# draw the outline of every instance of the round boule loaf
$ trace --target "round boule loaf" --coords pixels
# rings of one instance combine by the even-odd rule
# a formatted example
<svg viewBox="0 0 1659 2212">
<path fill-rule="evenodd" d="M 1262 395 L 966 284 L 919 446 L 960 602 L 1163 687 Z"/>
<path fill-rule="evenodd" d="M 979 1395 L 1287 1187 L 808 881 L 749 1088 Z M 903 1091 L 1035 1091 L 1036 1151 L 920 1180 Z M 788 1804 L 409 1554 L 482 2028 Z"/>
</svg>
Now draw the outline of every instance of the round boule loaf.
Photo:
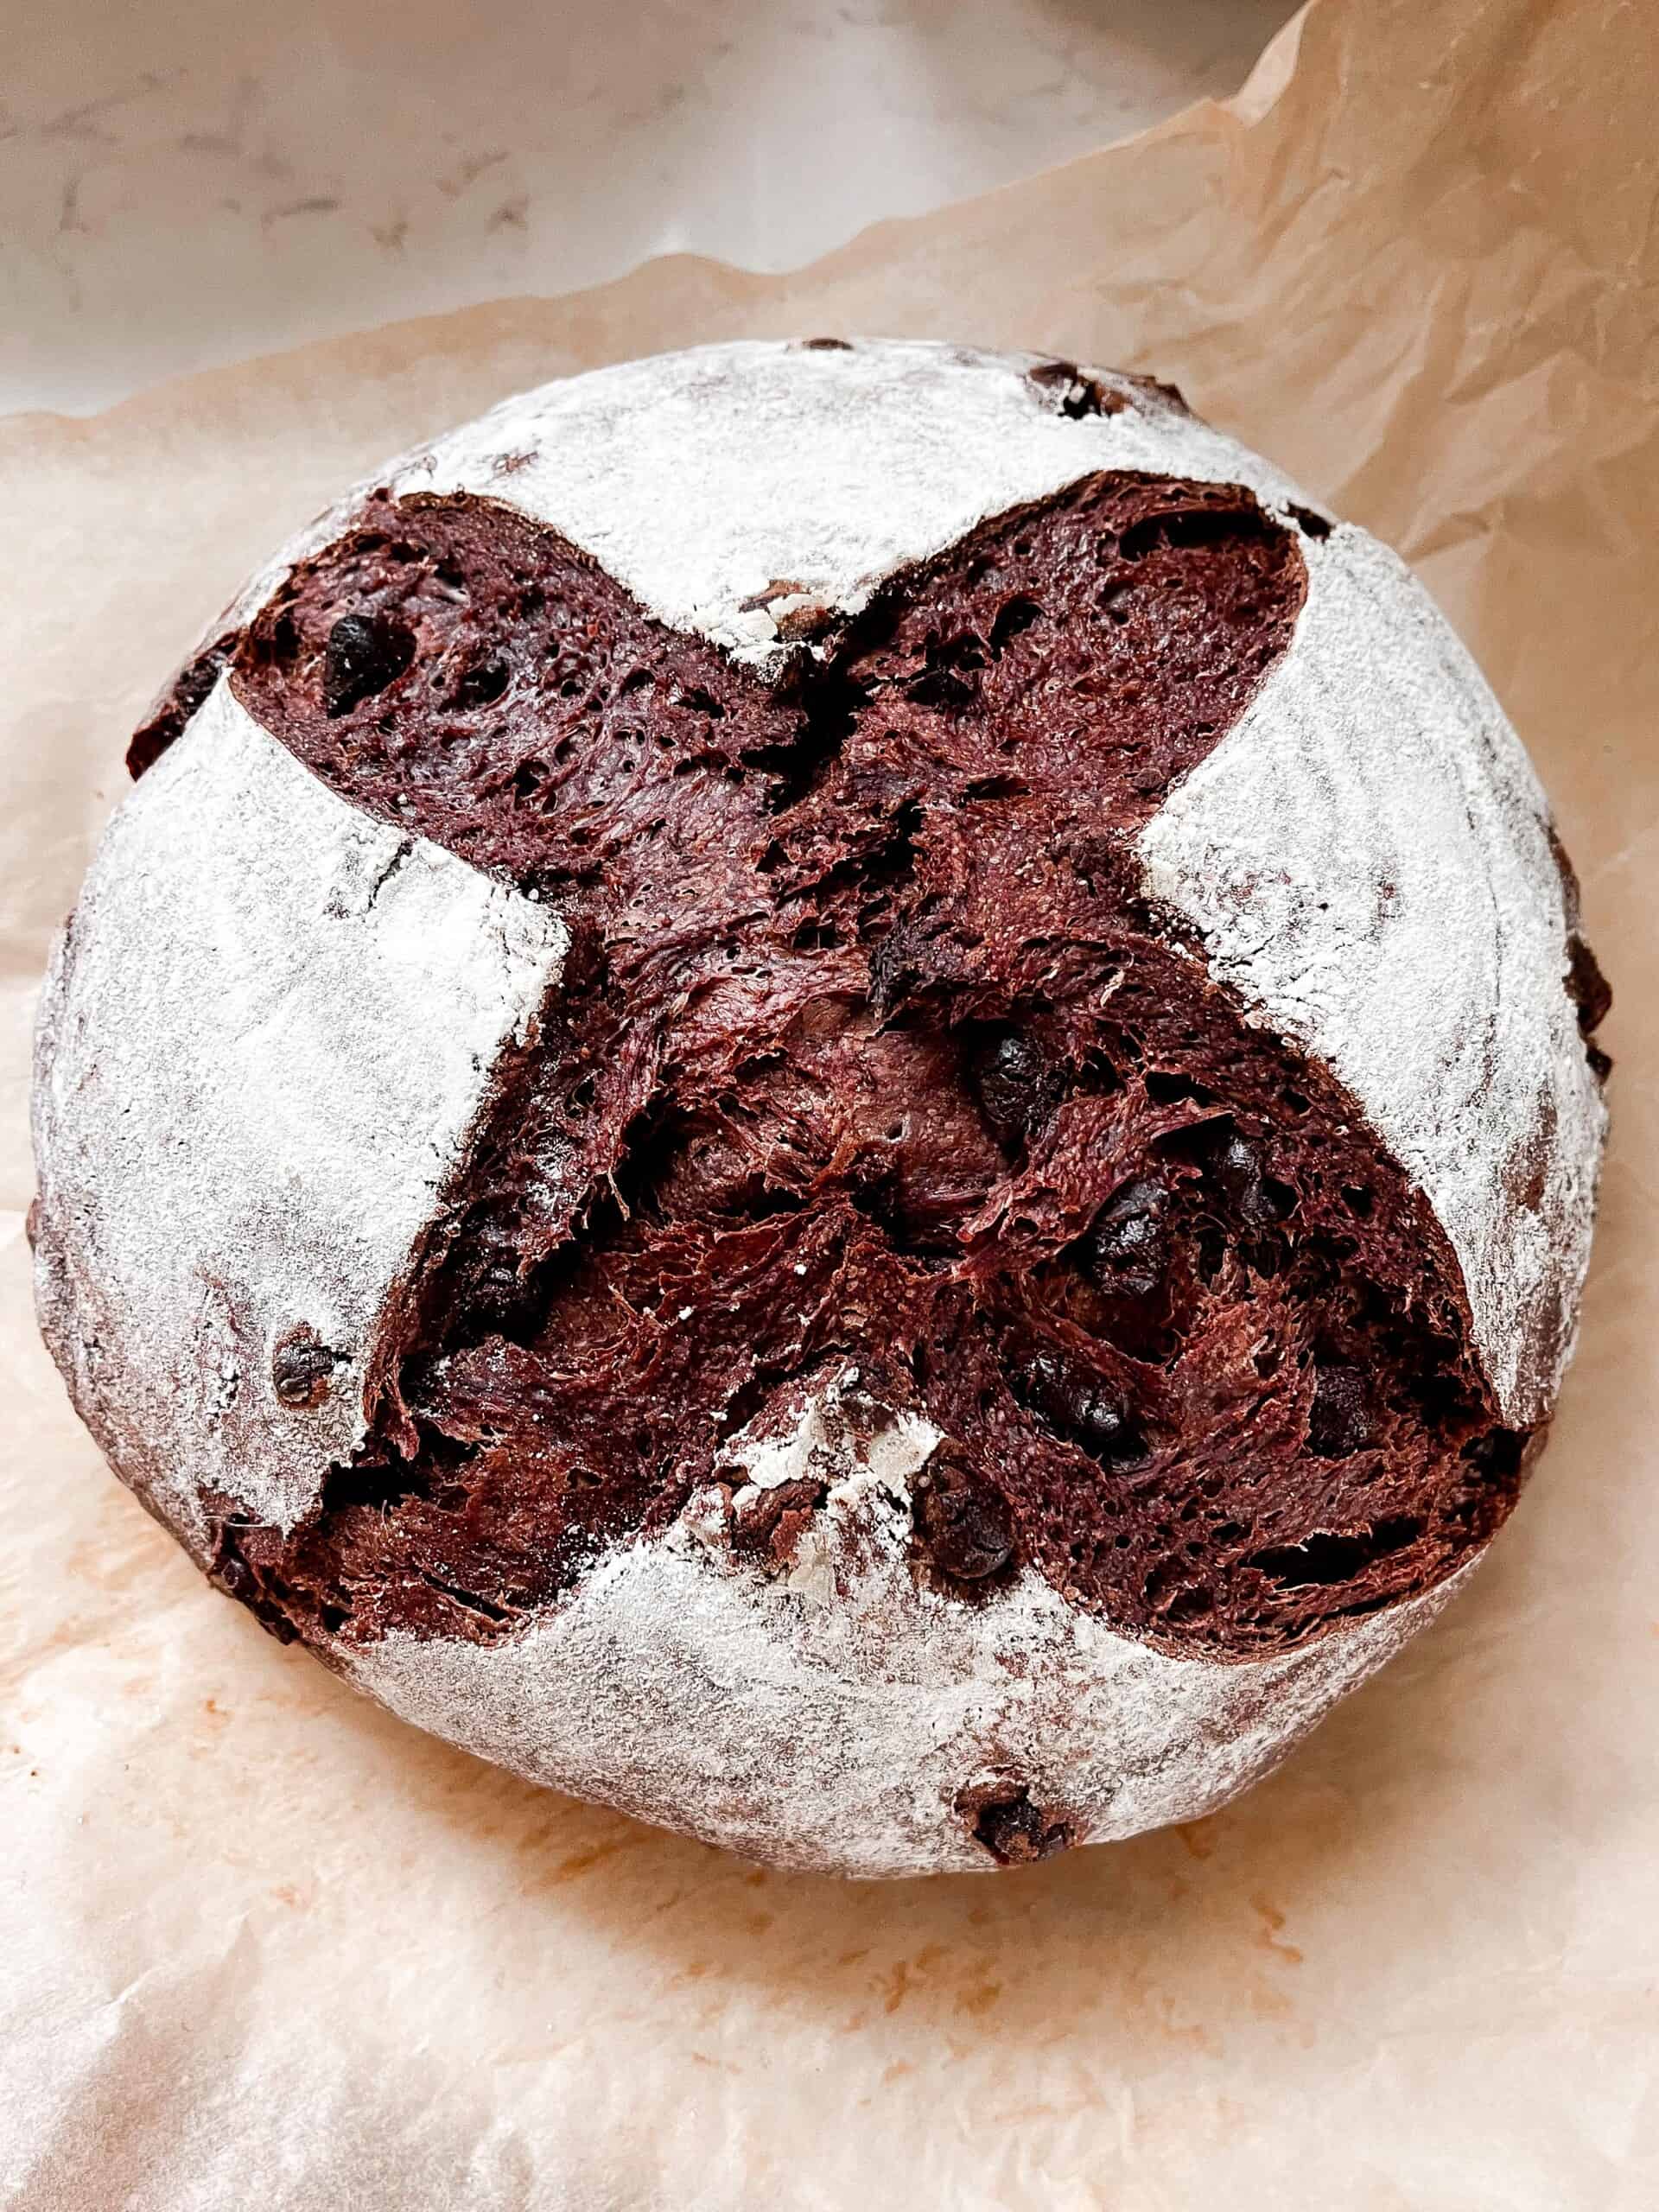
<svg viewBox="0 0 1659 2212">
<path fill-rule="evenodd" d="M 1601 982 L 1542 792 L 1480 673 L 1400 561 L 1146 378 L 932 345 L 819 340 L 717 346 L 573 378 L 511 400 L 353 493 L 255 580 L 133 740 L 133 774 L 54 953 L 38 1032 L 35 1237 L 43 1332 L 111 1464 L 225 1592 L 404 1716 L 522 1773 L 773 1862 L 868 1875 L 1002 1865 L 1205 1814 L 1248 1784 L 1436 1611 L 1511 1510 L 1573 1344 L 1604 1133 Z"/>
</svg>

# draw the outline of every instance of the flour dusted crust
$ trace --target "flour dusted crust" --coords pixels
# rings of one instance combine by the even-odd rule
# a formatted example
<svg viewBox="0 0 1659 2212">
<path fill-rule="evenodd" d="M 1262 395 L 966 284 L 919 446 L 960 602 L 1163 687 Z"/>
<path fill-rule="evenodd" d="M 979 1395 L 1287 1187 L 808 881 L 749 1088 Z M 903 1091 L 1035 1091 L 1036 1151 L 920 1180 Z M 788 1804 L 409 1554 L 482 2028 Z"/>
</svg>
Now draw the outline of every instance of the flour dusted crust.
<svg viewBox="0 0 1659 2212">
<path fill-rule="evenodd" d="M 968 1605 L 918 1583 L 908 1556 L 913 1485 L 940 1439 L 929 1424 L 860 1402 L 856 1376 L 841 1376 L 810 1400 L 778 1440 L 737 1440 L 735 1473 L 783 1481 L 811 1465 L 828 1480 L 826 1501 L 793 1567 L 777 1580 L 732 1554 L 729 1502 L 719 1488 L 696 1495 L 660 1540 L 617 1548 L 557 1610 L 509 1641 L 486 1647 L 394 1635 L 351 1655 L 352 1677 L 402 1716 L 526 1776 L 661 1821 L 773 1864 L 867 1878 L 983 1869 L 992 1859 L 974 1830 L 979 1804 L 1029 1803 L 1053 1844 L 1111 1841 L 1213 1812 L 1273 1767 L 1325 1713 L 1443 1609 L 1452 1582 L 1333 1639 L 1258 1665 L 1215 1666 L 1167 1657 L 1070 1606 L 1029 1567 L 990 1605 Z"/>
<path fill-rule="evenodd" d="M 461 1224 L 460 1190 L 502 1136 L 502 1101 L 564 1001 L 569 927 L 490 845 L 410 832 L 327 778 L 258 690 L 257 658 L 219 674 L 288 574 L 351 531 L 384 533 L 400 501 L 546 526 L 659 623 L 784 696 L 891 593 L 980 530 L 1103 476 L 1244 489 L 1300 558 L 1300 605 L 1244 708 L 1130 823 L 1137 895 L 1169 922 L 1169 957 L 1214 979 L 1251 1025 L 1328 1072 L 1448 1248 L 1478 1373 L 1516 1437 L 1546 1420 L 1573 1338 L 1605 1116 L 1567 977 L 1576 921 L 1535 777 L 1489 690 L 1421 589 L 1373 539 L 1319 514 L 1287 478 L 1137 378 L 929 345 L 716 346 L 579 377 L 516 398 L 398 465 L 278 559 L 233 612 L 200 686 L 137 757 L 148 771 L 111 826 L 57 958 L 43 1011 L 36 1112 L 42 1323 L 83 1412 L 116 1465 L 201 1558 L 223 1567 L 227 1513 L 238 1529 L 227 1583 L 399 1713 L 523 1772 L 778 1862 L 879 1875 L 1018 1859 L 1203 1813 L 1246 1785 L 1441 1605 L 1467 1568 L 1267 1657 L 1205 1654 L 1120 1630 L 1025 1557 L 968 1592 L 918 1560 L 917 1533 L 945 1435 L 891 1377 L 842 1363 L 773 1391 L 670 1515 L 593 1538 L 524 1618 L 336 1633 L 326 1613 L 287 1620 L 283 1543 L 370 1450 L 424 1281 Z M 757 1553 L 742 1535 L 767 1490 L 791 1501 L 787 1541 Z"/>
<path fill-rule="evenodd" d="M 499 1053 L 531 1036 L 567 948 L 559 922 L 423 840 L 400 836 L 341 804 L 248 717 L 221 683 L 177 742 L 116 813 L 54 954 L 41 1015 L 35 1130 L 40 1182 L 37 1279 L 43 1326 L 83 1414 L 123 1471 L 132 1470 L 153 1509 L 201 1549 L 208 1493 L 235 1497 L 263 1522 L 286 1530 L 315 1503 L 327 1468 L 359 1445 L 387 1303 L 434 1219 L 439 1192 L 464 1149 Z M 319 1355 L 285 1403 L 273 1374 L 296 1330 Z"/>
<path fill-rule="evenodd" d="M 788 621 L 806 606 L 856 613 L 887 576 L 946 547 L 983 518 L 1061 489 L 1093 468 L 1128 468 L 1246 485 L 1271 506 L 1302 499 L 1288 478 L 1143 383 L 1103 372 L 1046 382 L 1041 356 L 999 357 L 925 342 L 820 347 L 747 342 L 632 362 L 520 394 L 400 464 L 390 480 L 394 492 L 484 493 L 550 524 L 593 553 L 664 623 L 704 635 L 760 672 L 775 675 L 791 653 Z"/>
</svg>

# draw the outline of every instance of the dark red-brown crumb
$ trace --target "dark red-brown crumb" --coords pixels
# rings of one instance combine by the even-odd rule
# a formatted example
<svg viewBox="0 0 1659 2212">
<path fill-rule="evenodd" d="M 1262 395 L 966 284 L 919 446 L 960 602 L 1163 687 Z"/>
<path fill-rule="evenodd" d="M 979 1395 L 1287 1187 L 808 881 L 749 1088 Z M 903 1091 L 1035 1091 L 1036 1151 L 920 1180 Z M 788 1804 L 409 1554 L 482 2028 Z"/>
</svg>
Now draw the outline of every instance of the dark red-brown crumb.
<svg viewBox="0 0 1659 2212">
<path fill-rule="evenodd" d="M 573 951 L 535 1050 L 515 1058 L 447 1210 L 365 1453 L 331 1475 L 319 1513 L 279 1545 L 224 1516 L 215 1573 L 274 1624 L 363 1639 L 395 1629 L 490 1638 L 549 1601 L 613 1535 L 662 1524 L 718 1468 L 730 1437 L 818 1366 L 856 1363 L 951 1440 L 911 1502 L 916 1573 L 965 1604 L 1027 1560 L 1074 1602 L 1168 1647 L 1232 1656 L 1273 1652 L 1440 1581 L 1493 1531 L 1516 1496 L 1526 1439 L 1503 1427 L 1473 1357 L 1457 1265 L 1427 1206 L 1330 1075 L 1249 1023 L 1141 892 L 1132 834 L 1236 721 L 1287 644 L 1306 585 L 1299 537 L 1237 487 L 1108 474 L 995 520 L 893 585 L 855 621 L 815 611 L 815 652 L 769 687 L 698 639 L 664 629 L 588 556 L 511 509 L 479 498 L 374 498 L 340 541 L 299 567 L 238 645 L 232 681 L 246 707 L 353 803 L 537 893 L 568 922 Z M 814 1485 L 752 1506 L 736 1546 L 771 1572 L 820 1503 Z M 975 1813 L 996 1856 L 1036 1856 L 1065 1826 L 1017 1796 Z M 1059 363 L 1033 376 L 1064 415 L 1107 404 L 1092 378 Z M 327 1382 L 308 1353 L 278 1392 Z"/>
</svg>

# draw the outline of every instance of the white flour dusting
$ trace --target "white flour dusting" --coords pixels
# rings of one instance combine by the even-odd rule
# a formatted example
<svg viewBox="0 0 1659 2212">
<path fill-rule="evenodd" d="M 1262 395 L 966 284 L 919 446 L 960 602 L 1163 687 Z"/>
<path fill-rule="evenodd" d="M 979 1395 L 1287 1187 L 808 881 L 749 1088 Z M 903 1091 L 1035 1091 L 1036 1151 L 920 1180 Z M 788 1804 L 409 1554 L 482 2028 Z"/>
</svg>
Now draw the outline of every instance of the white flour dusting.
<svg viewBox="0 0 1659 2212">
<path fill-rule="evenodd" d="M 384 1306 L 467 1142 L 502 1046 L 527 1037 L 563 962 L 567 934 L 555 917 L 431 843 L 376 823 L 335 796 L 245 713 L 224 683 L 112 817 L 58 949 L 41 1012 L 35 1135 L 45 1228 L 39 1264 L 43 1322 L 76 1378 L 78 1400 L 118 1464 L 154 1467 L 153 1496 L 189 1532 L 201 1530 L 200 1491 L 224 1491 L 284 1530 L 313 1507 L 329 1462 L 346 1457 L 364 1434 L 361 1386 Z M 276 1339 L 307 1324 L 339 1358 L 325 1398 L 315 1410 L 283 1405 L 270 1381 Z"/>
</svg>

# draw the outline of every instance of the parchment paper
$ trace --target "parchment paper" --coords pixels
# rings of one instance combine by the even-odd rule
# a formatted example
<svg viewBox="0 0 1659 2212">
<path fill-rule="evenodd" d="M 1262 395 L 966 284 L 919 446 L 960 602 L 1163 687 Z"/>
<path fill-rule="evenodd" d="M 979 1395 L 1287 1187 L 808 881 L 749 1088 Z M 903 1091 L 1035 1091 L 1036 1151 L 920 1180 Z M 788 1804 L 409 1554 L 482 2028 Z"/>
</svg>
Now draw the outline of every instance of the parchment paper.
<svg viewBox="0 0 1659 2212">
<path fill-rule="evenodd" d="M 1642 0 L 1320 0 L 1230 107 L 1201 106 L 1143 139 L 934 219 L 880 229 L 815 269 L 779 281 L 675 260 L 581 299 L 508 304 L 204 376 L 84 423 L 33 417 L 2 425 L 0 937 L 0 2196 L 9 2206 L 175 2212 L 686 2208 L 1439 2208 L 1619 2212 L 1659 2202 L 1659 1950 L 1652 1700 L 1659 1684 L 1656 950 L 1659 319 L 1653 14 Z M 99 1465 L 34 1335 L 23 1243 L 25 1042 L 40 963 L 119 780 L 122 741 L 158 677 L 260 556 L 361 467 L 524 383 L 631 353 L 730 334 L 851 329 L 1028 345 L 1152 369 L 1414 558 L 1481 658 L 1551 785 L 1614 987 L 1615 1139 L 1581 1348 L 1544 1468 L 1472 1590 L 1439 1627 L 1237 1808 L 1196 1826 L 1010 1876 L 866 1888 L 770 1873 L 527 1787 L 400 1727 L 215 1597 Z"/>
</svg>

